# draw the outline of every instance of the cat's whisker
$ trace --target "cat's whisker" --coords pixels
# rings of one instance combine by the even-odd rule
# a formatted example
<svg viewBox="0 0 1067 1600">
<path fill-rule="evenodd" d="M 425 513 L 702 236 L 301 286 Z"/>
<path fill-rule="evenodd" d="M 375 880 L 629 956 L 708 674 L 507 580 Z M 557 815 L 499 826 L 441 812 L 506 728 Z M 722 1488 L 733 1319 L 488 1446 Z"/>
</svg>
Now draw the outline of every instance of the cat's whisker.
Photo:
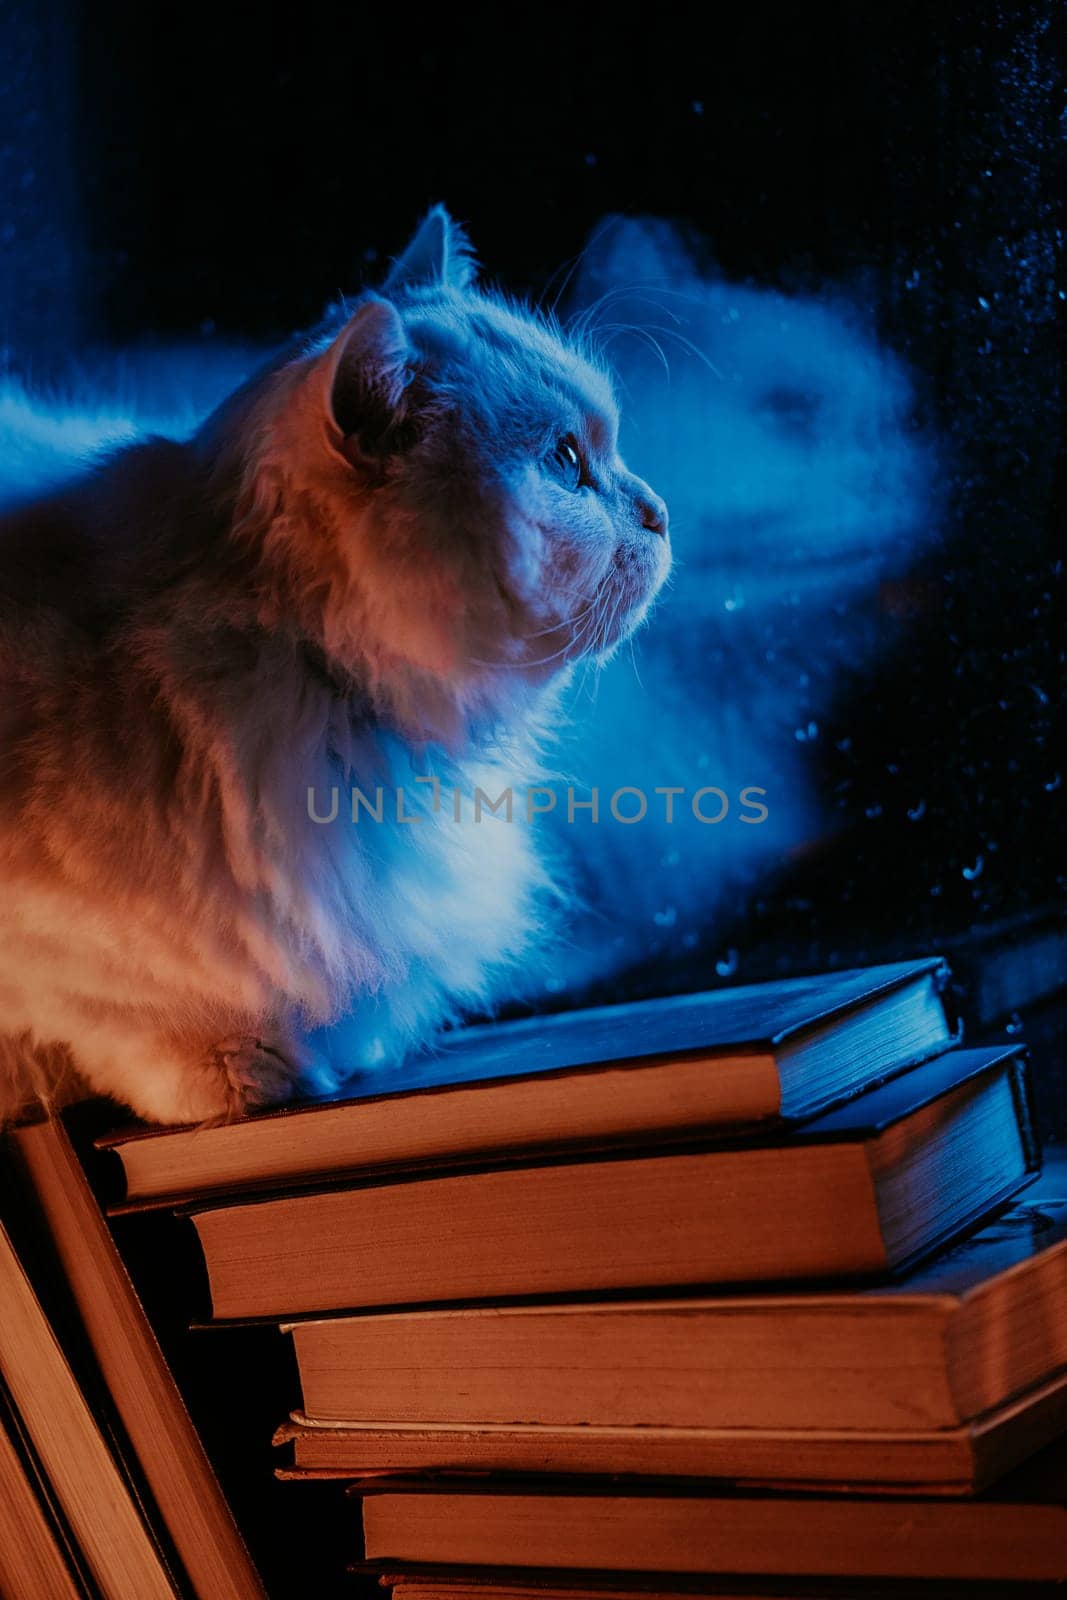
<svg viewBox="0 0 1067 1600">
<path fill-rule="evenodd" d="M 598 312 L 614 298 L 627 291 L 617 286 L 607 290 L 582 311 L 573 315 L 565 325 L 565 331 L 568 337 L 574 340 L 580 340 L 584 338 Z"/>
<path fill-rule="evenodd" d="M 725 381 L 722 371 L 716 366 L 702 349 L 675 328 L 656 327 L 654 331 L 666 337 L 672 337 L 684 349 L 694 356 L 720 381 Z"/>
<path fill-rule="evenodd" d="M 605 347 L 621 334 L 630 333 L 642 337 L 655 348 L 669 374 L 665 355 L 654 334 L 674 339 L 677 344 L 697 359 L 720 381 L 725 381 L 724 376 L 701 348 L 675 328 L 658 326 L 646 327 L 635 323 L 600 324 L 597 331 L 607 332 L 611 337 L 605 341 Z"/>
<path fill-rule="evenodd" d="M 582 671 L 576 694 L 576 699 L 580 701 L 586 693 L 587 689 L 589 672 L 591 667 L 593 658 L 587 654 L 582 660 Z"/>
<path fill-rule="evenodd" d="M 659 313 L 669 316 L 676 322 L 682 322 L 681 317 L 669 308 L 660 304 L 651 298 L 648 294 L 638 293 L 633 290 L 623 291 L 626 298 L 632 299 L 637 304 L 650 306 Z"/>
<path fill-rule="evenodd" d="M 605 239 L 612 228 L 620 225 L 622 219 L 618 217 L 607 217 L 594 229 L 584 247 L 560 267 L 557 267 L 549 279 L 544 292 L 546 296 L 560 271 L 565 269 L 565 274 L 548 310 L 548 314 L 554 318 L 559 304 L 577 269 L 585 260 L 591 249 Z M 539 299 L 537 308 L 541 310 L 541 303 Z"/>
<path fill-rule="evenodd" d="M 643 289 L 656 286 L 638 283 L 630 284 L 614 285 L 601 293 L 591 304 L 573 316 L 567 326 L 568 332 L 572 328 L 584 329 L 590 325 L 595 317 L 613 300 L 623 297 L 638 297 Z"/>
<path fill-rule="evenodd" d="M 592 320 L 609 305 L 612 299 L 629 298 L 638 303 L 650 305 L 678 325 L 684 320 L 668 306 L 658 304 L 650 297 L 652 293 L 666 295 L 700 305 L 699 297 L 663 284 L 652 283 L 615 287 L 604 292 L 572 325 L 582 338 L 592 332 L 611 331 L 616 335 L 623 330 L 648 335 L 655 332 L 674 337 L 680 346 L 699 359 L 718 380 L 724 381 L 723 375 L 703 350 L 674 327 L 644 327 L 638 324 L 606 323 Z"/>
<path fill-rule="evenodd" d="M 670 369 L 665 353 L 662 348 L 649 330 L 634 324 L 620 324 L 601 325 L 597 331 L 605 331 L 610 335 L 604 342 L 605 349 L 620 335 L 629 333 L 644 339 L 653 349 L 659 357 L 669 383 L 670 377 Z"/>
<path fill-rule="evenodd" d="M 596 602 L 594 602 L 574 636 L 569 647 L 574 653 L 576 659 L 588 660 L 597 625 Z M 599 601 L 599 593 L 596 600 Z"/>
<path fill-rule="evenodd" d="M 623 605 L 623 594 L 619 591 L 613 598 L 613 602 L 609 612 L 603 617 L 599 635 L 599 650 L 602 651 L 608 647 L 608 643 Z"/>
<path fill-rule="evenodd" d="M 644 687 L 638 667 L 633 636 L 628 640 L 628 648 L 634 676 L 638 685 L 643 691 Z"/>
<path fill-rule="evenodd" d="M 526 642 L 546 636 L 567 628 L 579 630 L 572 637 L 562 653 L 578 644 L 587 630 L 591 616 L 600 598 L 607 579 L 607 574 L 600 581 L 592 597 L 581 596 L 588 601 L 581 611 L 570 617 L 562 619 L 534 632 L 521 635 L 521 641 Z M 542 663 L 526 663 L 523 665 L 535 665 L 546 664 Z M 490 663 L 475 662 L 480 665 L 490 665 Z M 495 665 L 510 665 L 507 663 L 498 663 Z M 574 591 L 561 591 L 565 593 Z"/>
<path fill-rule="evenodd" d="M 573 318 L 566 331 L 573 337 L 585 339 L 591 330 L 595 334 L 605 324 L 595 320 L 613 300 L 631 299 L 639 303 L 652 306 L 659 312 L 680 320 L 669 308 L 661 305 L 640 292 L 647 285 L 618 285 L 606 291 L 584 311 Z"/>
<path fill-rule="evenodd" d="M 594 631 L 596 625 L 595 606 L 591 606 L 571 642 L 570 648 L 576 652 L 584 655 L 590 634 Z"/>
<path fill-rule="evenodd" d="M 601 296 L 588 310 L 594 311 L 612 294 L 621 296 L 630 295 L 636 298 L 640 295 L 648 296 L 654 293 L 687 303 L 701 310 L 705 307 L 702 294 L 689 290 L 681 289 L 665 280 L 640 280 L 628 285 L 621 285 Z"/>
<path fill-rule="evenodd" d="M 521 636 L 524 642 L 533 639 L 539 638 L 558 631 L 562 628 L 576 626 L 586 618 L 597 603 L 598 595 L 594 594 L 588 601 L 583 610 L 573 616 L 551 624 L 543 629 Z"/>
<path fill-rule="evenodd" d="M 555 591 L 562 596 L 574 596 L 584 603 L 581 609 L 572 615 L 547 624 L 544 628 L 515 636 L 518 642 L 525 643 L 559 632 L 564 629 L 577 629 L 562 653 L 568 648 L 572 648 L 581 640 L 592 613 L 602 595 L 603 590 L 611 575 L 610 570 L 598 582 L 591 596 L 578 590 L 562 587 Z M 490 663 L 469 656 L 468 661 L 472 664 L 493 667 L 509 667 L 517 664 L 505 662 Z M 544 663 L 519 663 L 522 667 Z"/>
<path fill-rule="evenodd" d="M 519 671 L 524 672 L 532 668 L 545 666 L 563 658 L 574 649 L 582 634 L 572 638 L 560 649 L 547 656 L 537 659 L 512 662 L 493 662 L 471 657 L 466 658 L 470 664 L 490 669 Z"/>
</svg>

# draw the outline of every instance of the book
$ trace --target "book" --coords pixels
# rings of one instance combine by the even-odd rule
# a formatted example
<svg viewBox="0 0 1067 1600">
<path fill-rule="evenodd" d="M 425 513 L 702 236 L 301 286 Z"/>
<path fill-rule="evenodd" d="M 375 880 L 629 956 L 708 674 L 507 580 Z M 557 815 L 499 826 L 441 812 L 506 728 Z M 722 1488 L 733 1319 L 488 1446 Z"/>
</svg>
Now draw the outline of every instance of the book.
<svg viewBox="0 0 1067 1600">
<path fill-rule="evenodd" d="M 319 1423 L 512 1424 L 808 1429 L 927 1430 L 955 1428 L 1067 1367 L 1067 1159 L 1047 1157 L 1041 1176 L 1017 1206 L 902 1280 L 860 1290 L 591 1303 L 581 1301 L 430 1310 L 314 1319 L 285 1325 L 294 1342 L 301 1386 L 301 1410 Z"/>
<path fill-rule="evenodd" d="M 1067 1371 L 1006 1405 L 962 1426 L 926 1432 L 808 1429 L 506 1425 L 373 1425 L 327 1428 L 299 1415 L 276 1431 L 275 1444 L 291 1448 L 293 1463 L 276 1471 L 281 1478 L 351 1478 L 370 1473 L 462 1473 L 618 1475 L 715 1479 L 788 1487 L 820 1485 L 842 1492 L 970 1494 L 985 1487 L 1067 1430 Z"/>
<path fill-rule="evenodd" d="M 0 1226 L 0 1374 L 96 1587 L 107 1600 L 174 1600 L 179 1593 L 128 1480 L 94 1416 L 4 1228 Z"/>
<path fill-rule="evenodd" d="M 367 1562 L 394 1569 L 420 1563 L 447 1567 L 559 1569 L 621 1574 L 655 1573 L 955 1580 L 966 1583 L 1067 1580 L 1067 1442 L 1060 1440 L 981 1496 L 967 1500 L 905 1496 L 850 1498 L 798 1493 L 717 1493 L 694 1488 L 665 1495 L 659 1485 L 634 1493 L 595 1483 L 584 1493 L 573 1485 L 468 1486 L 357 1484 Z"/>
<path fill-rule="evenodd" d="M 72 1568 L 66 1537 L 58 1527 L 37 1472 L 28 1460 L 5 1397 L 0 1396 L 0 1596 L 8 1600 L 82 1600 L 88 1590 Z"/>
<path fill-rule="evenodd" d="M 162 1522 L 196 1600 L 250 1600 L 264 1592 L 202 1446 L 62 1122 L 54 1118 L 10 1131 L 6 1146 L 13 1171 L 43 1221 L 63 1279 L 73 1299 L 81 1326 Z"/>
<path fill-rule="evenodd" d="M 390 1590 L 393 1600 L 701 1600 L 831 1600 L 860 1600 L 854 1581 L 830 1578 L 760 1578 L 715 1575 L 567 1572 L 549 1570 L 413 1567 L 402 1572 L 374 1566 L 380 1588 Z M 1006 1600 L 1003 1585 L 976 1588 L 950 1583 L 868 1579 L 863 1582 L 862 1600 L 981 1600 Z M 1053 1586 L 1027 1584 L 1027 1596 L 1058 1596 Z"/>
<path fill-rule="evenodd" d="M 758 1580 L 708 1576 L 617 1574 L 574 1574 L 522 1571 L 485 1574 L 470 1570 L 420 1568 L 402 1572 L 384 1572 L 379 1577 L 380 1586 L 390 1591 L 393 1600 L 700 1600 L 851 1600 L 859 1600 L 854 1585 L 843 1588 L 838 1580 L 791 1580 L 783 1587 L 783 1580 Z M 913 1583 L 865 1581 L 861 1600 L 977 1600 L 973 1592 L 961 1596 L 959 1586 L 925 1585 L 917 1592 Z M 985 1592 L 989 1600 L 1004 1600 L 1003 1591 L 995 1595 Z"/>
<path fill-rule="evenodd" d="M 558 1145 L 679 1137 L 726 1125 L 805 1118 L 946 1048 L 953 1036 L 943 1001 L 948 969 L 939 959 L 928 959 L 474 1027 L 443 1035 L 435 1052 L 394 1070 L 369 1073 L 347 1097 L 249 1116 L 217 1128 L 115 1131 L 99 1142 L 121 1161 L 126 1199 L 120 1210 L 216 1193 L 319 1181 L 340 1172 Z"/>
<path fill-rule="evenodd" d="M 512 1164 L 235 1202 L 189 1210 L 204 1254 L 214 1319 L 293 1317 L 326 1310 L 661 1286 L 875 1274 L 918 1260 L 1011 1198 L 1036 1169 L 1024 1059 L 1016 1048 L 950 1052 L 773 1143 Z"/>
</svg>

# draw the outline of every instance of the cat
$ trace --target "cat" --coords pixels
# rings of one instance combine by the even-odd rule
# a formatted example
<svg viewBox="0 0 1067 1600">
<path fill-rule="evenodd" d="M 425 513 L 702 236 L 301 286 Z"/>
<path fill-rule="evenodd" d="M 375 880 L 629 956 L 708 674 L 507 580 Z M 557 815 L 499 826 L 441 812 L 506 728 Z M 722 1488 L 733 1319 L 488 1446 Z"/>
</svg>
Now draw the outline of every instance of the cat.
<svg viewBox="0 0 1067 1600">
<path fill-rule="evenodd" d="M 465 233 L 436 205 L 377 291 L 364 292 L 234 391 L 186 441 L 156 437 L 109 452 L 84 478 L 10 511 L 0 525 L 0 1120 L 88 1093 L 108 1095 L 150 1122 L 223 1120 L 301 1094 L 331 1093 L 351 1072 L 396 1060 L 465 1008 L 486 1005 L 500 979 L 540 937 L 552 880 L 521 820 L 490 814 L 459 826 L 440 800 L 444 785 L 490 795 L 534 777 L 561 685 L 579 658 L 605 659 L 643 620 L 671 565 L 666 505 L 618 456 L 618 411 L 608 371 L 592 349 L 543 315 L 482 287 Z M 347 809 L 351 790 L 389 796 L 381 820 Z M 345 797 L 328 824 L 328 796 Z"/>
</svg>

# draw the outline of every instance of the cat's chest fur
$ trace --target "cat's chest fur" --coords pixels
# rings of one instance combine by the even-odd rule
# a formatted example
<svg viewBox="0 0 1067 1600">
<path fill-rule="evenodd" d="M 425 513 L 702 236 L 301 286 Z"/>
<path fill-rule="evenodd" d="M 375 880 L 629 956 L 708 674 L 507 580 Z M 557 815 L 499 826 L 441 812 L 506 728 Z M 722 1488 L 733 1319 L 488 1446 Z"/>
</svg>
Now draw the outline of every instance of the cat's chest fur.
<svg viewBox="0 0 1067 1600">
<path fill-rule="evenodd" d="M 342 1029 L 315 1035 L 315 1049 L 333 1057 L 336 1072 L 391 1060 L 457 1009 L 488 1003 L 492 979 L 515 962 L 537 935 L 548 880 L 532 841 L 521 753 L 442 758 L 413 749 L 395 734 L 352 718 L 343 707 L 332 710 L 328 732 L 303 752 L 294 740 L 276 796 L 280 816 L 264 830 L 279 846 L 271 893 L 273 919 L 292 955 L 289 1000 L 308 1015 L 308 1020 L 348 1018 Z"/>
</svg>

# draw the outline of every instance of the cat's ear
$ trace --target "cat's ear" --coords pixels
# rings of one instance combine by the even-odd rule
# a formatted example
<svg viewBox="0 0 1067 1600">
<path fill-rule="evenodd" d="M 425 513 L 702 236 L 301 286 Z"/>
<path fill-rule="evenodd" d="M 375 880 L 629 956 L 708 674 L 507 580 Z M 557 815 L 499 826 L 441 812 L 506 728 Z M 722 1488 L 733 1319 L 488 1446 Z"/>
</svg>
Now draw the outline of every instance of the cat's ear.
<svg viewBox="0 0 1067 1600">
<path fill-rule="evenodd" d="M 327 353 L 328 399 L 330 418 L 345 440 L 345 453 L 380 458 L 403 447 L 409 420 L 407 390 L 412 378 L 414 356 L 400 315 L 392 304 L 375 296 L 365 300 L 338 335 Z"/>
<path fill-rule="evenodd" d="M 384 283 L 384 292 L 388 293 L 399 288 L 444 286 L 462 289 L 468 287 L 475 277 L 477 265 L 470 243 L 463 229 L 452 220 L 444 206 L 439 204 L 432 207 L 403 253 L 395 262 Z"/>
</svg>

